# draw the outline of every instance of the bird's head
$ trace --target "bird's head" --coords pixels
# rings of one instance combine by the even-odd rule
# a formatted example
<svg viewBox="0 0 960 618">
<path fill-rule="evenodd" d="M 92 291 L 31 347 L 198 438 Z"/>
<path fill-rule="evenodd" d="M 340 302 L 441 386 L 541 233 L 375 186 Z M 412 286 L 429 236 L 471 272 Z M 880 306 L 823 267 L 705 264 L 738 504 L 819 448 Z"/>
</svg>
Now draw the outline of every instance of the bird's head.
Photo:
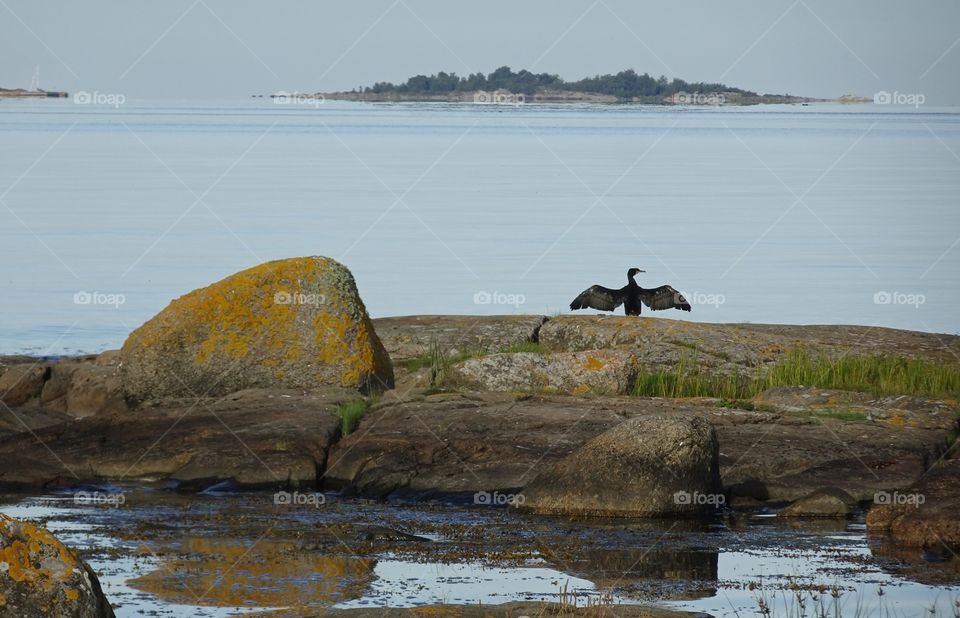
<svg viewBox="0 0 960 618">
<path fill-rule="evenodd" d="M 645 272 L 646 271 L 636 268 L 630 268 L 628 271 L 628 279 L 633 279 L 637 274 Z"/>
</svg>

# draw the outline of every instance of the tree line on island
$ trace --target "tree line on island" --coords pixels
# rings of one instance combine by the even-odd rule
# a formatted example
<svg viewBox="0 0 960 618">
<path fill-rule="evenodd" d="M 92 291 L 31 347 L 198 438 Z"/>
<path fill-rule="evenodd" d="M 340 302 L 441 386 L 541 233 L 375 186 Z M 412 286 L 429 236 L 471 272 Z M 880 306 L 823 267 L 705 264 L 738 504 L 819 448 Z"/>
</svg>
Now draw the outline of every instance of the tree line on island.
<svg viewBox="0 0 960 618">
<path fill-rule="evenodd" d="M 459 76 L 455 73 L 440 72 L 432 75 L 416 75 L 399 84 L 381 82 L 353 91 L 359 94 L 382 95 L 386 94 L 435 96 L 461 92 L 491 91 L 502 90 L 529 96 L 545 91 L 566 91 L 608 95 L 623 99 L 651 97 L 666 97 L 681 93 L 734 93 L 746 97 L 758 97 L 757 93 L 717 83 L 689 82 L 676 78 L 669 80 L 664 75 L 656 78 L 646 73 L 639 74 L 631 68 L 615 74 L 598 75 L 574 81 L 566 81 L 558 75 L 546 73 L 533 73 L 524 69 L 516 72 L 506 65 L 486 75 L 478 72 L 465 76 Z"/>
</svg>

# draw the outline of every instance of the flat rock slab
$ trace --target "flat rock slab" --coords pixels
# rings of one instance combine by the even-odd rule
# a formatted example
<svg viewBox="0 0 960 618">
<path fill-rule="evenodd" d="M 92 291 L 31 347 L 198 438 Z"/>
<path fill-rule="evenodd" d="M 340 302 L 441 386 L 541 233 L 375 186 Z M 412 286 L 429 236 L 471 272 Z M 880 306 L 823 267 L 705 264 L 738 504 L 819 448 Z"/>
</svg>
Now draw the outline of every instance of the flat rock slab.
<svg viewBox="0 0 960 618">
<path fill-rule="evenodd" d="M 632 352 L 617 350 L 594 350 L 582 352 L 542 354 L 529 352 L 505 354 L 494 354 L 462 361 L 450 368 L 447 378 L 449 383 L 483 391 L 549 393 L 558 393 L 580 395 L 591 393 L 600 395 L 627 394 L 632 390 L 635 381 L 637 360 Z"/>
<path fill-rule="evenodd" d="M 43 486 L 103 480 L 152 480 L 172 479 L 199 489 L 215 482 L 229 480 L 240 486 L 312 485 L 322 473 L 329 445 L 339 437 L 340 420 L 335 414 L 336 404 L 356 395 L 348 391 L 334 390 L 305 394 L 295 392 L 248 390 L 217 400 L 186 400 L 120 414 L 100 415 L 0 438 L 0 457 L 5 463 L 0 470 L 0 484 L 11 486 Z"/>
<path fill-rule="evenodd" d="M 414 358 L 428 353 L 433 342 L 449 355 L 479 352 L 493 353 L 504 351 L 515 345 L 536 340 L 539 328 L 547 319 L 543 316 L 530 315 L 488 316 L 421 315 L 372 319 L 375 331 L 394 362 Z"/>
<path fill-rule="evenodd" d="M 798 386 L 774 387 L 758 394 L 752 400 L 756 406 L 765 410 L 787 413 L 807 413 L 812 416 L 833 414 L 839 411 L 848 415 L 860 415 L 866 420 L 881 421 L 891 426 L 903 426 L 919 428 L 951 430 L 957 426 L 958 419 L 956 402 L 915 396 L 878 396 L 861 392 Z"/>
<path fill-rule="evenodd" d="M 516 489 L 526 485 L 544 467 L 562 459 L 591 438 L 624 420 L 624 410 L 600 405 L 585 405 L 581 399 L 536 397 L 437 395 L 418 401 L 380 405 L 368 412 L 357 430 L 336 444 L 330 454 L 326 477 L 328 487 L 345 487 L 365 495 L 385 496 L 395 492 L 478 492 Z"/>
<path fill-rule="evenodd" d="M 960 356 L 960 337 L 874 327 L 846 326 L 813 326 L 701 323 L 656 317 L 608 316 L 560 316 L 547 320 L 538 333 L 539 343 L 550 349 L 564 351 L 619 348 L 635 351 L 642 365 L 653 370 L 671 367 L 680 359 L 696 355 L 700 363 L 726 373 L 745 373 L 757 366 L 777 361 L 789 350 L 799 345 L 835 357 L 852 352 L 859 355 L 880 354 L 943 360 L 953 362 Z"/>
<path fill-rule="evenodd" d="M 670 415 L 685 418 L 703 416 L 717 429 L 721 478 L 727 491 L 754 499 L 790 502 L 824 487 L 839 487 L 858 500 L 871 500 L 875 491 L 910 486 L 942 452 L 950 435 L 948 430 L 896 427 L 881 423 L 800 418 L 772 413 L 721 409 L 712 401 L 619 397 L 512 396 L 492 394 L 470 395 L 437 395 L 406 402 L 384 402 L 370 410 L 355 431 L 332 447 L 326 477 L 328 486 L 380 497 L 396 492 L 451 492 L 508 491 L 524 487 L 542 470 L 558 462 L 591 439 L 627 419 L 642 416 Z"/>
</svg>

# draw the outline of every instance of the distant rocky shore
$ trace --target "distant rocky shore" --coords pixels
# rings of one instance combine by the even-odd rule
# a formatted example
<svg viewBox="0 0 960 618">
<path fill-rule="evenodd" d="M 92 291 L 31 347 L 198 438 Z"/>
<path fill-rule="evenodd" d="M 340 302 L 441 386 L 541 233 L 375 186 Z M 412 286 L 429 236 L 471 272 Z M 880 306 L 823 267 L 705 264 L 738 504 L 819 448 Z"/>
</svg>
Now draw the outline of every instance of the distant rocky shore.
<svg viewBox="0 0 960 618">
<path fill-rule="evenodd" d="M 829 99 L 788 95 L 746 95 L 734 92 L 714 93 L 684 93 L 662 96 L 633 97 L 626 99 L 604 94 L 564 90 L 546 90 L 529 95 L 502 90 L 492 91 L 461 91 L 432 95 L 420 93 L 407 94 L 392 92 L 383 93 L 347 91 L 292 95 L 285 93 L 272 95 L 274 99 L 281 97 L 299 96 L 305 100 L 329 100 L 371 102 L 434 102 L 518 105 L 530 103 L 552 104 L 569 103 L 610 104 L 693 105 L 702 106 L 775 104 L 798 104 L 819 102 L 862 103 L 873 102 L 870 98 L 848 95 L 833 99 Z"/>
<path fill-rule="evenodd" d="M 67 98 L 69 93 L 61 91 L 29 90 L 20 88 L 14 89 L 8 89 L 0 88 L 0 98 Z"/>
</svg>

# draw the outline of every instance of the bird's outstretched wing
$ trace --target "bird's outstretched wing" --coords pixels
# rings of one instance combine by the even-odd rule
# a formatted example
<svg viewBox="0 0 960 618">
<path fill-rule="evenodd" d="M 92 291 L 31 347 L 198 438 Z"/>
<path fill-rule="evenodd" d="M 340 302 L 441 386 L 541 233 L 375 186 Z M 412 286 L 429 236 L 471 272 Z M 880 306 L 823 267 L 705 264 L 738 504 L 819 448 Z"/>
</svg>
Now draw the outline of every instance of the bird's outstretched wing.
<svg viewBox="0 0 960 618">
<path fill-rule="evenodd" d="M 621 305 L 624 301 L 623 293 L 617 289 L 612 289 L 597 285 L 593 285 L 579 294 L 570 305 L 571 310 L 575 310 L 589 308 L 606 311 L 612 311 Z"/>
<path fill-rule="evenodd" d="M 645 289 L 640 293 L 640 298 L 644 305 L 653 310 L 660 310 L 674 308 L 686 311 L 691 311 L 691 306 L 680 292 L 669 285 L 664 285 L 656 288 Z"/>
</svg>

